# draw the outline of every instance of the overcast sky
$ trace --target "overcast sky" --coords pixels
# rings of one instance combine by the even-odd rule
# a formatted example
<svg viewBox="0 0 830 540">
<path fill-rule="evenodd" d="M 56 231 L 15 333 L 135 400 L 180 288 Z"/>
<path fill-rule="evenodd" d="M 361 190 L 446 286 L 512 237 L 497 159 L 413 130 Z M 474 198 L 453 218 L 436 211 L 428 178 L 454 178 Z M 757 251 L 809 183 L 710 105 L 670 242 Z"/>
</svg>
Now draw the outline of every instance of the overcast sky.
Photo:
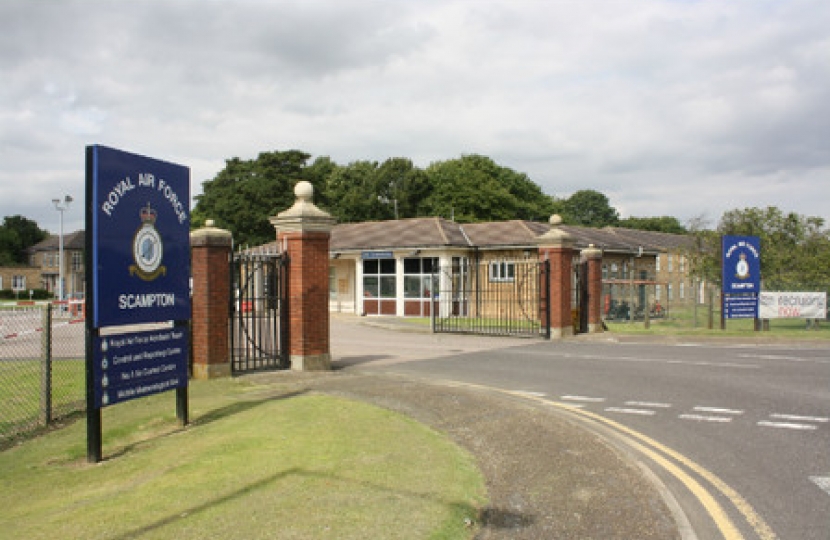
<svg viewBox="0 0 830 540">
<path fill-rule="evenodd" d="M 830 4 L 825 0 L 595 0 L 515 0 L 498 2 L 475 0 L 134 1 L 130 2 L 2 0 L 0 12 L 0 216 L 21 214 L 57 233 L 59 218 L 50 200 L 70 193 L 77 201 L 65 216 L 65 231 L 83 228 L 84 147 L 102 144 L 190 166 L 192 195 L 232 157 L 253 159 L 262 151 L 297 149 L 341 163 L 408 156 L 420 167 L 466 154 L 482 154 L 527 175 L 549 194 L 564 198 L 580 188 L 604 192 L 623 217 L 671 215 L 683 221 L 704 215 L 714 226 L 725 209 L 772 206 L 830 220 Z"/>
</svg>

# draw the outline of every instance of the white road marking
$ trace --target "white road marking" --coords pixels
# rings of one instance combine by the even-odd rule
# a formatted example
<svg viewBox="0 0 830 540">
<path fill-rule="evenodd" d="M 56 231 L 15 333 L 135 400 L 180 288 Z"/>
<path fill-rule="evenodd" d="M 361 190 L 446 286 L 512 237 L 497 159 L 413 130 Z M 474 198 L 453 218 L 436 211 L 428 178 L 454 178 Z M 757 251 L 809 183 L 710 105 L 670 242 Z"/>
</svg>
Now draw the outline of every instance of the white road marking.
<svg viewBox="0 0 830 540">
<path fill-rule="evenodd" d="M 785 429 L 798 430 L 808 431 L 817 429 L 817 425 L 809 424 L 792 423 L 780 422 L 760 421 L 756 424 L 759 426 Z"/>
<path fill-rule="evenodd" d="M 680 414 L 679 418 L 683 419 L 699 421 L 704 422 L 708 422 L 727 423 L 732 421 L 732 417 L 709 416 L 693 414 Z"/>
<path fill-rule="evenodd" d="M 770 414 L 770 417 L 781 420 L 789 420 L 803 422 L 807 422 L 826 423 L 830 421 L 830 418 L 825 417 L 803 416 L 799 415 L 781 414 Z"/>
<path fill-rule="evenodd" d="M 605 398 L 592 397 L 584 396 L 570 395 L 560 396 L 560 399 L 567 401 L 589 402 L 592 403 L 600 403 L 605 401 Z"/>
<path fill-rule="evenodd" d="M 515 392 L 518 394 L 527 396 L 538 397 L 546 397 L 547 395 L 546 393 L 533 391 L 524 391 L 520 390 Z"/>
<path fill-rule="evenodd" d="M 699 406 L 695 406 L 692 410 L 699 412 L 704 412 L 720 414 L 741 415 L 745 412 L 742 410 L 738 410 L 722 408 L 712 407 Z"/>
<path fill-rule="evenodd" d="M 830 495 L 830 477 L 825 477 L 813 476 L 809 479 L 815 483 L 815 484 L 829 495 Z"/>
<path fill-rule="evenodd" d="M 652 408 L 671 408 L 673 405 L 668 403 L 652 402 L 630 401 L 626 401 L 624 405 L 630 406 Z"/>
<path fill-rule="evenodd" d="M 614 407 L 610 407 L 605 409 L 606 412 L 614 412 L 618 413 L 648 416 L 654 415 L 657 412 L 653 410 L 641 409 L 622 408 Z"/>
</svg>

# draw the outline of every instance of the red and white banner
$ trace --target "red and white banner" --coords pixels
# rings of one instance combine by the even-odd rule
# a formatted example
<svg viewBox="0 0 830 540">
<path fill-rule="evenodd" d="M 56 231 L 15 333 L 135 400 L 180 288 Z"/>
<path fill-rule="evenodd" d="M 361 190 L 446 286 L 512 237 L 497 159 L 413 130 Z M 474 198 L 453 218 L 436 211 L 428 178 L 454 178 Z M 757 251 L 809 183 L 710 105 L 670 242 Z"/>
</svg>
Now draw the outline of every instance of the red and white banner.
<svg viewBox="0 0 830 540">
<path fill-rule="evenodd" d="M 827 292 L 761 292 L 759 296 L 759 319 L 785 318 L 822 319 L 827 318 Z"/>
</svg>

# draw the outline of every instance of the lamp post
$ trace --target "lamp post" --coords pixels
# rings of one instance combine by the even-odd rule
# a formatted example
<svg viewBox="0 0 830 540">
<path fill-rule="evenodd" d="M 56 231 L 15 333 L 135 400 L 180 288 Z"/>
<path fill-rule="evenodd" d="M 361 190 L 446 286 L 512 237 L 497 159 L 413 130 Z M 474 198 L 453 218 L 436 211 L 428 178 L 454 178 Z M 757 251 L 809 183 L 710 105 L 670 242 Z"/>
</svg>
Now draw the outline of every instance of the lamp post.
<svg viewBox="0 0 830 540">
<path fill-rule="evenodd" d="M 64 298 L 64 259 L 63 250 L 64 244 L 63 221 L 63 212 L 69 209 L 69 205 L 74 199 L 69 195 L 65 195 L 63 200 L 59 199 L 51 199 L 56 209 L 60 214 L 59 243 L 59 269 L 58 292 L 58 300 L 62 301 Z"/>
</svg>

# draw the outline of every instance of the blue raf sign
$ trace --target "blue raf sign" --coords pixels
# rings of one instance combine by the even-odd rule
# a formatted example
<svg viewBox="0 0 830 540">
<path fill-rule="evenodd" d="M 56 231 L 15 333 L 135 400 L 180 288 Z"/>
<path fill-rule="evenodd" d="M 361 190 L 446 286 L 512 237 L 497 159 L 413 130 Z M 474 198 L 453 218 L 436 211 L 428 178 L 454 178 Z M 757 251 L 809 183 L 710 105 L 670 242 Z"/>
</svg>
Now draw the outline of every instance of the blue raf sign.
<svg viewBox="0 0 830 540">
<path fill-rule="evenodd" d="M 97 145 L 89 147 L 91 181 L 92 253 L 92 323 L 95 328 L 127 324 L 190 319 L 191 309 L 189 290 L 190 264 L 189 215 L 190 173 L 187 167 Z"/>
<path fill-rule="evenodd" d="M 761 258 L 760 239 L 755 236 L 734 236 L 724 235 L 722 239 L 722 280 L 723 286 L 722 293 L 727 294 L 753 294 L 757 295 L 760 291 L 760 277 L 761 272 L 760 263 Z"/>
</svg>

